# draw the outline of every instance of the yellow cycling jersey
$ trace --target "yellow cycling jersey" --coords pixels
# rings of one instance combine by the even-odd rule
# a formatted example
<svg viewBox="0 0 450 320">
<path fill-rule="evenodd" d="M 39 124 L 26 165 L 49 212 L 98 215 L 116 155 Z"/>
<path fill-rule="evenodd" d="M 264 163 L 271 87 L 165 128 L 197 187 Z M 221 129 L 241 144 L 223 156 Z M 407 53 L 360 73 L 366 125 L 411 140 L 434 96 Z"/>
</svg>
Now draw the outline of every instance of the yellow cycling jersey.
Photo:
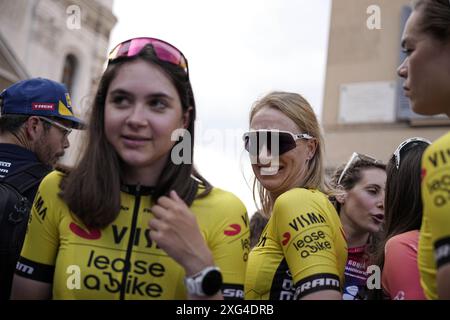
<svg viewBox="0 0 450 320">
<path fill-rule="evenodd" d="M 246 275 L 244 290 L 246 299 L 260 299 L 283 300 L 299 299 L 308 294 L 321 290 L 330 289 L 340 291 L 344 281 L 344 273 L 347 256 L 347 246 L 341 222 L 335 209 L 325 195 L 319 191 L 295 188 L 279 196 L 275 202 L 272 215 L 261 235 L 258 243 L 250 252 Z"/>
<path fill-rule="evenodd" d="M 450 132 L 434 142 L 432 145 L 427 148 L 422 158 L 422 181 L 421 186 L 423 205 L 423 216 L 419 239 L 418 258 L 418 262 L 422 286 L 425 294 L 428 299 L 437 299 L 436 270 L 442 265 L 450 263 Z"/>
<path fill-rule="evenodd" d="M 121 211 L 113 223 L 100 230 L 88 230 L 70 211 L 64 201 L 57 196 L 62 174 L 54 171 L 44 179 L 40 186 L 34 202 L 27 233 L 19 262 L 16 269 L 16 274 L 38 281 L 52 283 L 53 299 L 186 299 L 187 295 L 184 283 L 185 270 L 163 251 L 149 236 L 148 221 L 153 217 L 151 197 L 128 188 L 128 192 L 121 192 Z M 245 207 L 237 197 L 230 193 L 214 187 L 210 194 L 203 198 L 197 198 L 189 208 L 196 216 L 201 232 L 213 255 L 215 263 L 221 270 L 224 282 L 222 292 L 225 298 L 243 298 L 243 287 L 246 263 L 249 249 L 249 238 L 248 219 Z"/>
</svg>

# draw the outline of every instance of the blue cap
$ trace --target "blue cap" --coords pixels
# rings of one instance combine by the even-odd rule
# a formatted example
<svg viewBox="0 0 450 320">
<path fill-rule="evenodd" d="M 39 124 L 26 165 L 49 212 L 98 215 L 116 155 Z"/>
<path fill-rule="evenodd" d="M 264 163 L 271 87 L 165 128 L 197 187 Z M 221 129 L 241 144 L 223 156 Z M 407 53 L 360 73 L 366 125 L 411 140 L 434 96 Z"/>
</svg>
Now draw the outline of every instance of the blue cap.
<svg viewBox="0 0 450 320">
<path fill-rule="evenodd" d="M 74 116 L 72 109 L 70 95 L 65 85 L 48 79 L 40 78 L 32 78 L 34 79 L 25 80 L 18 82 L 5 89 L 0 95 L 0 115 L 11 114 L 18 114 L 55 117 L 70 121 L 73 128 L 80 129 L 84 128 L 84 122 L 80 119 Z"/>
</svg>

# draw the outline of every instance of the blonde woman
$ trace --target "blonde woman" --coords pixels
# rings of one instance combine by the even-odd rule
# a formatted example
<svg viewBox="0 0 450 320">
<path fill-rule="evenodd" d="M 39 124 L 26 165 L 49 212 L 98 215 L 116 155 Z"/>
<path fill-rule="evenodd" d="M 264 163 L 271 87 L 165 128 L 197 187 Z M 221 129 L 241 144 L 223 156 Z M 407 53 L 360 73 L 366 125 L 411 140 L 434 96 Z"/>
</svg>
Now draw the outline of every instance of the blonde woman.
<svg viewBox="0 0 450 320">
<path fill-rule="evenodd" d="M 261 200 L 262 212 L 269 220 L 259 239 L 249 256 L 244 289 L 246 299 L 272 299 L 276 300 L 295 299 L 341 299 L 341 291 L 344 279 L 344 269 L 347 257 L 347 249 L 341 223 L 335 209 L 328 199 L 325 190 L 323 160 L 323 141 L 317 120 L 309 103 L 300 94 L 284 92 L 273 92 L 256 102 L 251 111 L 250 118 L 250 131 L 244 134 L 245 148 L 250 154 L 253 170 L 256 177 L 254 192 L 258 192 Z"/>
</svg>

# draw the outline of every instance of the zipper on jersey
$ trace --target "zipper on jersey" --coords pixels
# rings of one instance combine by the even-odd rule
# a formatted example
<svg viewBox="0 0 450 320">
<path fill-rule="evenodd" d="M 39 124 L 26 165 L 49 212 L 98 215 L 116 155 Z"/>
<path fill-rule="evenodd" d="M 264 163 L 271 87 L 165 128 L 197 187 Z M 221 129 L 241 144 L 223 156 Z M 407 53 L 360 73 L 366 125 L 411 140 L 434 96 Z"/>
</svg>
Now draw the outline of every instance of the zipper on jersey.
<svg viewBox="0 0 450 320">
<path fill-rule="evenodd" d="M 132 221 L 131 223 L 130 234 L 126 253 L 125 262 L 125 266 L 122 281 L 120 293 L 120 300 L 124 300 L 125 298 L 127 284 L 127 280 L 128 274 L 131 268 L 131 261 L 130 261 L 134 243 L 135 239 L 137 219 L 139 214 L 140 200 L 141 197 L 140 192 L 140 184 L 138 184 L 136 188 L 135 200 L 135 204 L 133 212 Z"/>
</svg>

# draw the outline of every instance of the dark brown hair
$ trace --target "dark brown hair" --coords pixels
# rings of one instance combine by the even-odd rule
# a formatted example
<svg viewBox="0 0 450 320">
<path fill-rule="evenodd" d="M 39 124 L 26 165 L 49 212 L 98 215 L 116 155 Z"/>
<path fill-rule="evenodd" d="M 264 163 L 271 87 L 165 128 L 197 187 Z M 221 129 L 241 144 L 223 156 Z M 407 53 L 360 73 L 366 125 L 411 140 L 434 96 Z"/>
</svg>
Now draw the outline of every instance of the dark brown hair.
<svg viewBox="0 0 450 320">
<path fill-rule="evenodd" d="M 252 248 L 256 246 L 258 242 L 262 232 L 267 224 L 268 223 L 268 219 L 262 215 L 259 211 L 256 211 L 251 218 L 250 221 L 249 227 L 250 231 L 250 248 Z"/>
<path fill-rule="evenodd" d="M 401 159 L 399 169 L 396 168 L 396 160 L 394 154 L 391 158 L 387 166 L 387 176 L 385 198 L 385 226 L 382 235 L 382 240 L 378 244 L 374 254 L 372 264 L 377 264 L 382 270 L 384 263 L 384 252 L 386 242 L 395 235 L 414 230 L 419 230 L 421 226 L 423 209 L 421 195 L 421 158 L 428 144 L 423 142 L 416 142 L 406 145 L 401 151 Z"/>
<path fill-rule="evenodd" d="M 10 114 L 5 114 L 7 115 L 2 115 L 0 118 L 0 133 L 3 133 L 8 132 L 12 134 L 16 134 L 22 127 L 27 121 L 30 117 L 30 115 Z M 42 122 L 44 128 L 44 132 L 48 132 L 50 130 L 51 124 L 50 124 L 46 122 Z M 54 118 L 52 117 L 46 117 L 49 118 Z"/>
<path fill-rule="evenodd" d="M 192 107 L 187 128 L 191 136 L 191 163 L 174 164 L 169 158 L 159 178 L 151 197 L 154 202 L 160 197 L 167 194 L 174 189 L 189 207 L 196 197 L 199 185 L 203 185 L 204 191 L 198 196 L 205 196 L 213 187 L 195 169 L 192 163 L 193 157 L 194 142 L 195 102 L 191 85 L 187 75 L 181 67 L 158 59 L 151 46 L 146 46 L 139 54 L 133 57 L 127 57 L 119 58 L 109 64 L 100 81 L 93 105 L 87 132 L 88 136 L 86 147 L 79 163 L 69 174 L 65 175 L 62 181 L 60 195 L 74 214 L 89 228 L 103 228 L 115 220 L 120 211 L 120 189 L 122 177 L 126 173 L 122 171 L 122 161 L 113 147 L 108 141 L 105 134 L 104 119 L 104 111 L 106 98 L 109 86 L 118 73 L 119 69 L 131 62 L 140 59 L 149 63 L 159 66 L 171 80 L 177 91 L 182 105 L 183 113 Z"/>
<path fill-rule="evenodd" d="M 413 3 L 414 10 L 421 11 L 423 15 L 421 21 L 419 22 L 420 28 L 422 31 L 432 36 L 436 39 L 444 43 L 450 42 L 450 0 L 418 0 Z"/>
<path fill-rule="evenodd" d="M 0 133 L 10 132 L 11 133 L 17 133 L 30 116 L 26 115 L 2 115 L 0 118 Z"/>
</svg>

